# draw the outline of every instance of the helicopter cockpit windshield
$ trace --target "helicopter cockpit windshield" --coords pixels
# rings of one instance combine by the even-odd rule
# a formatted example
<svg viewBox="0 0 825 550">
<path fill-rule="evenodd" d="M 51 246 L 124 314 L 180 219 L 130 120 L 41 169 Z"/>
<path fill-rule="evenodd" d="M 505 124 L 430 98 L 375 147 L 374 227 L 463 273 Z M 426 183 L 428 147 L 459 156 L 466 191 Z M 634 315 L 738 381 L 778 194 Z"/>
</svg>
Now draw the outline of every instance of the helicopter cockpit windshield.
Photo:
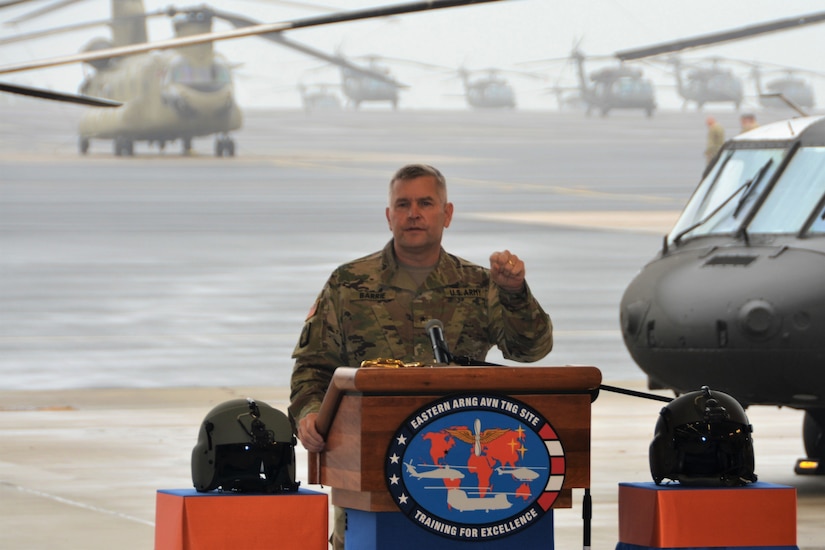
<svg viewBox="0 0 825 550">
<path fill-rule="evenodd" d="M 668 237 L 670 243 L 677 242 L 686 236 L 695 237 L 716 234 L 729 234 L 737 231 L 745 220 L 749 219 L 749 213 L 760 196 L 787 152 L 785 148 L 752 149 L 726 150 L 706 175 Z"/>
<path fill-rule="evenodd" d="M 611 90 L 613 94 L 617 96 L 633 97 L 651 95 L 652 91 L 652 85 L 648 80 L 627 76 L 616 79 L 612 84 Z"/>
<path fill-rule="evenodd" d="M 778 234 L 796 234 L 802 232 L 812 235 L 825 235 L 825 208 L 822 203 L 825 192 L 825 147 L 800 147 L 754 217 L 748 228 L 749 233 Z"/>
<path fill-rule="evenodd" d="M 171 83 L 184 85 L 202 92 L 210 92 L 219 90 L 231 83 L 231 77 L 229 68 L 218 60 L 213 60 L 210 64 L 202 65 L 193 64 L 181 55 L 172 63 L 167 77 Z"/>
</svg>

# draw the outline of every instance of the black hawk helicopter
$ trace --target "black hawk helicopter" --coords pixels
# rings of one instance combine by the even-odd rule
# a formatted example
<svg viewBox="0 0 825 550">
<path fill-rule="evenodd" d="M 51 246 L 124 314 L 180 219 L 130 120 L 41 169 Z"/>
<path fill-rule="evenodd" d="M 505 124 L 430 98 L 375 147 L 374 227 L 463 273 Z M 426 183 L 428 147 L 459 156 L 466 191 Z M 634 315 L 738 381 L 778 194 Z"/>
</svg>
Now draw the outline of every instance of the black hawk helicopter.
<svg viewBox="0 0 825 550">
<path fill-rule="evenodd" d="M 298 89 L 301 95 L 303 109 L 307 113 L 322 112 L 334 112 L 342 110 L 341 100 L 332 90 L 338 87 L 338 84 L 322 83 L 304 83 L 302 82 L 298 84 Z"/>
<path fill-rule="evenodd" d="M 588 84 L 585 68 L 586 57 L 579 49 L 575 49 L 571 55 L 577 66 L 581 98 L 587 103 L 587 115 L 596 110 L 606 117 L 610 111 L 616 109 L 642 109 L 648 117 L 653 116 L 656 109 L 655 89 L 650 79 L 644 78 L 641 69 L 621 64 L 615 67 L 606 67 L 590 73 L 589 78 L 593 85 Z"/>
<path fill-rule="evenodd" d="M 365 68 L 372 73 L 359 72 L 343 67 L 339 67 L 341 81 L 340 88 L 346 99 L 349 107 L 356 110 L 360 108 L 362 103 L 388 102 L 394 110 L 398 108 L 401 91 L 409 87 L 397 81 L 392 76 L 391 66 L 400 65 L 406 65 L 429 70 L 443 70 L 443 67 L 419 61 L 374 54 L 351 56 L 346 56 L 339 51 L 338 56 L 342 60 L 346 59 L 352 61 L 367 61 Z M 329 65 L 325 65 L 311 70 L 313 72 L 326 69 Z M 381 75 L 383 78 L 376 78 L 375 75 Z"/>
<path fill-rule="evenodd" d="M 377 78 L 346 68 L 341 68 L 341 88 L 348 101 L 349 105 L 354 109 L 358 109 L 365 102 L 389 102 L 394 110 L 398 108 L 399 96 L 399 89 L 407 87 L 394 81 L 391 77 L 390 68 L 379 60 L 379 56 L 368 56 L 368 66 L 371 72 L 381 75 L 385 78 Z"/>
<path fill-rule="evenodd" d="M 763 70 L 767 64 L 753 62 L 751 72 L 761 106 L 768 108 L 785 108 L 785 104 L 775 97 L 765 97 L 772 95 L 780 94 L 795 105 L 804 109 L 812 109 L 816 104 L 814 89 L 810 82 L 799 75 L 806 74 L 815 77 L 825 76 L 823 73 L 804 69 L 782 66 L 776 66 Z M 778 71 L 781 75 L 772 78 L 763 83 L 763 77 L 768 73 L 776 73 Z"/>
<path fill-rule="evenodd" d="M 662 249 L 629 284 L 620 303 L 620 321 L 624 342 L 634 360 L 647 375 L 650 388 L 671 389 L 679 395 L 706 384 L 736 397 L 742 404 L 784 406 L 804 410 L 803 439 L 808 458 L 797 462 L 796 473 L 825 474 L 825 290 L 821 278 L 825 272 L 825 117 L 800 117 L 759 127 L 728 141 L 708 167 L 673 229 L 664 237 Z M 825 21 L 824 12 L 741 29 L 617 54 L 620 58 L 631 59 Z"/>
<path fill-rule="evenodd" d="M 555 79 L 555 85 L 549 91 L 555 94 L 560 109 L 566 106 L 583 106 L 587 115 L 597 112 L 606 117 L 611 110 L 643 110 L 649 118 L 654 115 L 657 106 L 655 89 L 651 80 L 644 77 L 642 69 L 622 63 L 600 68 L 588 74 L 585 67 L 585 61 L 614 60 L 613 56 L 589 56 L 584 54 L 576 43 L 568 57 L 527 62 L 524 64 L 564 62 L 564 66 Z M 566 68 L 571 63 L 575 64 L 577 86 L 562 86 L 561 82 Z"/>
<path fill-rule="evenodd" d="M 666 61 L 674 67 L 677 91 L 679 96 L 683 98 L 683 108 L 687 108 L 690 102 L 695 103 L 697 110 L 701 110 L 707 103 L 731 103 L 735 109 L 739 110 L 744 99 L 744 85 L 742 79 L 735 75 L 731 68 L 720 65 L 720 58 L 713 58 L 706 60 L 694 61 L 687 67 L 679 57 L 672 57 Z"/>
<path fill-rule="evenodd" d="M 492 68 L 481 71 L 471 71 L 462 67 L 457 71 L 465 91 L 464 95 L 468 105 L 475 109 L 516 109 L 516 95 L 513 87 L 501 74 L 500 70 Z M 473 73 L 483 73 L 479 76 L 473 76 Z"/>
</svg>

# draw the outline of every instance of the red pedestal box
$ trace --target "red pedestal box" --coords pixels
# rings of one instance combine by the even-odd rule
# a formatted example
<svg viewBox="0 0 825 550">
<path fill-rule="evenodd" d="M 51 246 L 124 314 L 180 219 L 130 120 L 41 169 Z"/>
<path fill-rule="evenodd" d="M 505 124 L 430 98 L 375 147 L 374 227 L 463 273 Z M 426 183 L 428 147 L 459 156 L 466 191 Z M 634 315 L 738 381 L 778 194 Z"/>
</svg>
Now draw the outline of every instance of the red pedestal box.
<svg viewBox="0 0 825 550">
<path fill-rule="evenodd" d="M 743 487 L 725 488 L 689 487 L 676 484 L 658 486 L 651 483 L 619 483 L 619 542 L 651 548 L 732 547 L 796 547 L 796 489 L 788 486 L 758 482 Z"/>
<path fill-rule="evenodd" d="M 328 546 L 328 494 L 302 489 L 295 492 L 268 495 L 213 492 L 199 493 L 193 489 L 175 489 L 157 491 L 156 502 L 155 550 L 223 550 L 234 548 L 248 550 L 269 549 L 288 550 L 326 550 Z"/>
</svg>

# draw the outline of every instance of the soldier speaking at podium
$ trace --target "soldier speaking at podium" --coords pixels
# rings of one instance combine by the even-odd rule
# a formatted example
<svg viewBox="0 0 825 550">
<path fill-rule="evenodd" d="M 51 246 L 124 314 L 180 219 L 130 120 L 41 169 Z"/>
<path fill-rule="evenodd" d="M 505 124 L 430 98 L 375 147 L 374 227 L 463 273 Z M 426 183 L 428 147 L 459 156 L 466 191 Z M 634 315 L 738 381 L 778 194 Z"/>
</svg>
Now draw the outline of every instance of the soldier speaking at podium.
<svg viewBox="0 0 825 550">
<path fill-rule="evenodd" d="M 451 224 L 454 206 L 447 198 L 446 181 L 442 173 L 432 166 L 415 164 L 401 167 L 391 179 L 386 217 L 393 237 L 383 250 L 340 266 L 333 272 L 310 310 L 293 355 L 295 362 L 291 380 L 291 400 L 289 411 L 303 446 L 311 452 L 323 452 L 325 441 L 315 428 L 315 420 L 335 369 L 340 366 L 358 367 L 364 360 L 388 358 L 409 362 L 432 363 L 434 354 L 426 326 L 433 319 L 442 320 L 445 341 L 449 342 L 454 357 L 461 357 L 466 364 L 483 364 L 488 350 L 497 345 L 505 358 L 523 362 L 538 362 L 552 350 L 552 322 L 525 284 L 525 263 L 507 250 L 491 253 L 489 270 L 448 253 L 441 246 L 443 230 Z M 343 513 L 337 509 L 333 548 L 343 548 Z"/>
</svg>

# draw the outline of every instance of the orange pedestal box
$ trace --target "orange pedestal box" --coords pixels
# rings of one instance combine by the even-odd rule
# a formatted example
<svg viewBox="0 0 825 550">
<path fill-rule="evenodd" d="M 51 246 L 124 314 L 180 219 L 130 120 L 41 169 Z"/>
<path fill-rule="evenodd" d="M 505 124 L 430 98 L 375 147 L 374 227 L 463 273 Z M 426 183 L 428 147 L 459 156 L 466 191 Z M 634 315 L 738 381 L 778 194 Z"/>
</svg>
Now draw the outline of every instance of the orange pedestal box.
<svg viewBox="0 0 825 550">
<path fill-rule="evenodd" d="M 796 489 L 788 486 L 759 482 L 741 487 L 725 488 L 692 487 L 675 484 L 658 486 L 654 483 L 619 483 L 619 542 L 650 548 L 742 547 L 796 548 Z"/>
<path fill-rule="evenodd" d="M 326 550 L 328 546 L 328 494 L 304 489 L 294 492 L 274 494 L 248 494 L 213 492 L 199 493 L 193 489 L 158 490 L 156 500 L 155 550 L 224 550 L 231 548 L 250 550 L 266 549 L 291 550 Z"/>
</svg>

